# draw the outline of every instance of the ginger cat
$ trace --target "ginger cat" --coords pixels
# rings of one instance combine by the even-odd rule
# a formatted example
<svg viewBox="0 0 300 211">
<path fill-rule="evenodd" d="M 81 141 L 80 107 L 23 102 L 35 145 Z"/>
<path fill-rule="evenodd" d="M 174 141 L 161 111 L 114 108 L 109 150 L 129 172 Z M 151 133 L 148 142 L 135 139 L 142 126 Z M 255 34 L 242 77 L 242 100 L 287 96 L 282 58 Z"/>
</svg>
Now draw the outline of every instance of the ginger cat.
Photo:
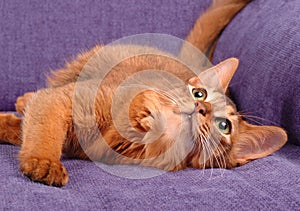
<svg viewBox="0 0 300 211">
<path fill-rule="evenodd" d="M 97 75 L 102 73 L 101 67 L 93 68 L 94 62 L 89 62 L 95 58 L 104 66 L 116 57 L 127 51 L 138 51 L 148 47 L 119 45 L 110 47 L 98 46 L 69 63 L 62 69 L 54 72 L 48 77 L 49 87 L 33 93 L 28 93 L 18 98 L 15 109 L 25 117 L 20 118 L 10 114 L 0 114 L 0 139 L 15 145 L 21 145 L 19 156 L 21 172 L 34 181 L 55 186 L 64 186 L 68 181 L 68 173 L 60 161 L 63 152 L 67 156 L 113 164 L 134 164 L 154 167 L 166 170 L 173 171 L 188 168 L 198 168 L 213 167 L 230 168 L 242 165 L 252 160 L 264 157 L 281 148 L 287 142 L 287 136 L 284 130 L 275 126 L 260 126 L 252 125 L 243 120 L 237 111 L 233 102 L 224 95 L 233 76 L 238 66 L 238 60 L 234 58 L 228 59 L 196 75 L 185 65 L 169 57 L 161 55 L 158 49 L 149 49 L 150 53 L 127 58 L 113 67 L 100 84 Z M 239 11 L 250 1 L 243 0 L 223 0 L 213 2 L 209 9 L 197 20 L 186 40 L 208 55 L 212 54 L 218 35 L 234 16 Z M 135 94 L 135 90 L 129 89 L 119 97 L 114 97 L 124 81 L 144 70 L 153 70 L 149 76 L 150 84 L 152 75 L 156 75 L 156 83 L 168 88 L 163 92 L 148 88 Z M 160 77 L 160 69 L 179 78 L 185 84 L 164 84 L 165 76 Z M 219 77 L 219 84 L 204 83 L 215 75 Z M 189 53 L 186 48 L 182 48 L 179 57 L 188 57 Z M 91 66 L 80 79 L 81 73 L 87 66 Z M 104 49 L 109 53 L 104 55 L 98 52 Z M 127 105 L 129 96 L 133 96 Z"/>
</svg>

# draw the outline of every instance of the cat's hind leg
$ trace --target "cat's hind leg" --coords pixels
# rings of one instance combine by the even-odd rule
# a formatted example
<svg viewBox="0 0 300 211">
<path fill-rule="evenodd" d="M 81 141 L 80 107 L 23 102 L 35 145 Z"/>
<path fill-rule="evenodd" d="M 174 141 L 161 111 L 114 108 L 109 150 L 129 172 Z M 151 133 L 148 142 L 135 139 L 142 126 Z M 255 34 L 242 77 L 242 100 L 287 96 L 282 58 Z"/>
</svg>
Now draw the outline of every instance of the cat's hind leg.
<svg viewBox="0 0 300 211">
<path fill-rule="evenodd" d="M 13 114 L 2 114 L 1 112 L 0 117 L 0 143 L 9 143 L 11 144 L 20 146 L 22 144 L 21 133 L 21 129 L 22 119 L 18 117 Z"/>
</svg>

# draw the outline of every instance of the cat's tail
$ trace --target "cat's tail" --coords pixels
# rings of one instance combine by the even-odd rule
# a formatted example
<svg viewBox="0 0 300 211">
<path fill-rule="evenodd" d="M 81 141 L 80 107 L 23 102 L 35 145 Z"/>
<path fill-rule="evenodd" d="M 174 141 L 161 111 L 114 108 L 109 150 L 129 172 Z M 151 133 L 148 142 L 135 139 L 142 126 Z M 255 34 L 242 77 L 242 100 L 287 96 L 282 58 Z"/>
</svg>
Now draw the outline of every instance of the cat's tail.
<svg viewBox="0 0 300 211">
<path fill-rule="evenodd" d="M 185 40 L 187 41 L 197 48 L 203 53 L 210 59 L 211 59 L 218 39 L 222 31 L 240 10 L 244 8 L 252 0 L 213 0 L 210 6 L 196 21 L 192 29 L 187 36 Z M 185 48 L 183 47 L 180 52 L 180 55 L 185 53 Z"/>
<path fill-rule="evenodd" d="M 0 143 L 7 143 L 19 146 L 22 144 L 21 131 L 21 129 L 22 119 L 18 117 L 13 114 L 2 114 L 1 112 L 0 117 Z"/>
</svg>

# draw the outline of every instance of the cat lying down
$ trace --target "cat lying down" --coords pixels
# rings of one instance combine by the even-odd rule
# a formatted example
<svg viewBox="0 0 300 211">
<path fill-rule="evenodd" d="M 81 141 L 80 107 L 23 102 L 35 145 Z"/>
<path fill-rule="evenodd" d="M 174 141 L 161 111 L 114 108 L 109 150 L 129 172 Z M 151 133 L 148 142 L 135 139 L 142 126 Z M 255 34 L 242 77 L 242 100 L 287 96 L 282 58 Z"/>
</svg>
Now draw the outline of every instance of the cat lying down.
<svg viewBox="0 0 300 211">
<path fill-rule="evenodd" d="M 264 157 L 281 148 L 287 142 L 287 135 L 282 128 L 274 126 L 258 126 L 247 123 L 238 112 L 233 102 L 225 95 L 230 81 L 238 67 L 238 60 L 232 57 L 196 75 L 187 66 L 155 49 L 151 49 L 151 53 L 136 55 L 125 59 L 113 66 L 107 74 L 103 74 L 103 67 L 127 51 L 139 51 L 148 47 L 142 46 L 134 46 L 118 45 L 109 47 L 97 46 L 90 51 L 80 55 L 62 69 L 54 72 L 48 77 L 49 87 L 33 93 L 28 93 L 17 99 L 16 110 L 25 116 L 20 118 L 10 114 L 0 114 L 0 139 L 15 145 L 21 145 L 19 156 L 21 172 L 34 181 L 55 186 L 64 186 L 68 181 L 68 173 L 60 161 L 62 154 L 71 157 L 113 164 L 133 164 L 154 167 L 169 171 L 174 171 L 189 168 L 204 168 L 211 167 L 230 168 L 245 164 L 252 160 Z M 186 40 L 203 52 L 212 49 L 212 42 L 238 11 L 250 1 L 236 0 L 216 1 L 197 21 Z M 139 87 L 141 76 L 146 77 L 146 86 Z M 180 54 L 186 56 L 186 49 L 182 49 Z M 200 33 L 202 27 L 206 32 Z"/>
</svg>

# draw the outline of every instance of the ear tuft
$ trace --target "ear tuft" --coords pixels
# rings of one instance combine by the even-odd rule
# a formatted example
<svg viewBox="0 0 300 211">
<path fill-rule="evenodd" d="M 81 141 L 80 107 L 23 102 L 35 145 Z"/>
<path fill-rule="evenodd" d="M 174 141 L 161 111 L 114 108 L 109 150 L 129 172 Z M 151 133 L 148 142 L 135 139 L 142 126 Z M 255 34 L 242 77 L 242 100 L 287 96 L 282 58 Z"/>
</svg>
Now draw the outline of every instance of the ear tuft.
<svg viewBox="0 0 300 211">
<path fill-rule="evenodd" d="M 252 160 L 260 158 L 265 157 L 280 149 L 287 141 L 287 134 L 282 128 L 274 126 L 258 126 L 249 124 L 243 121 L 240 128 L 239 134 L 236 141 L 233 143 L 232 154 L 233 159 L 237 163 L 244 164 Z"/>
</svg>

